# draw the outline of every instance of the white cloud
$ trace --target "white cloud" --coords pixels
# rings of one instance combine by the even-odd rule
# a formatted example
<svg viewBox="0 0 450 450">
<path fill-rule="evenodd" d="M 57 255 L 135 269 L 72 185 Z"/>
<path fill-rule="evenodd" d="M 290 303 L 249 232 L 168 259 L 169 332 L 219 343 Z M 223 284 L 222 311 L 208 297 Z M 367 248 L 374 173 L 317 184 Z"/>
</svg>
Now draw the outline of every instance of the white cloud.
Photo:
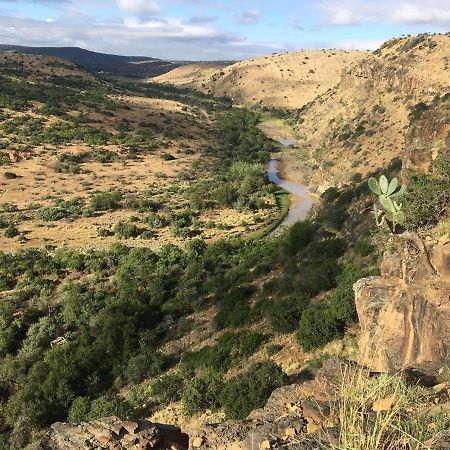
<svg viewBox="0 0 450 450">
<path fill-rule="evenodd" d="M 123 10 L 129 12 L 137 14 L 143 13 L 150 14 L 158 14 L 161 10 L 159 6 L 156 2 L 149 0 L 116 0 L 118 7 Z"/>
<path fill-rule="evenodd" d="M 411 0 L 399 2 L 392 0 L 381 0 L 377 1 L 369 0 L 322 0 L 318 3 L 317 7 L 322 15 L 321 25 L 340 26 L 356 25 L 364 23 L 371 22 L 408 25 L 417 24 L 436 26 L 450 26 L 450 1 L 446 0 L 429 0 L 425 2 L 422 0 Z"/>
<path fill-rule="evenodd" d="M 262 15 L 261 11 L 253 9 L 254 10 L 247 10 L 240 14 L 236 14 L 235 17 L 239 23 L 249 25 L 257 23 L 262 17 Z"/>
</svg>

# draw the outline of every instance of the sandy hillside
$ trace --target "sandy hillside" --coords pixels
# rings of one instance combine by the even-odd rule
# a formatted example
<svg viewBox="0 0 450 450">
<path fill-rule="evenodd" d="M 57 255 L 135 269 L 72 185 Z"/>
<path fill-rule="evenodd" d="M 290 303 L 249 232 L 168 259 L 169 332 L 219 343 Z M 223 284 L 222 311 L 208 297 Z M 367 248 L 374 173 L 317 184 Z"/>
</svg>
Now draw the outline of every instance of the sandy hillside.
<svg viewBox="0 0 450 450">
<path fill-rule="evenodd" d="M 449 100 L 450 82 L 449 60 L 450 56 L 450 35 L 422 35 L 388 41 L 378 50 L 360 62 L 345 69 L 340 83 L 313 101 L 296 118 L 296 131 L 301 145 L 299 149 L 292 149 L 285 156 L 291 178 L 306 181 L 309 185 L 322 191 L 330 185 L 340 185 L 354 179 L 358 179 L 390 162 L 395 157 L 408 154 L 404 160 L 425 169 L 435 157 L 450 152 L 447 135 L 450 128 Z"/>
<path fill-rule="evenodd" d="M 151 79 L 154 81 L 173 84 L 178 86 L 194 88 L 218 96 L 228 95 L 238 104 L 267 106 L 278 108 L 298 109 L 340 82 L 342 69 L 351 64 L 360 61 L 367 56 L 368 52 L 330 51 L 309 51 L 271 55 L 237 63 L 219 69 L 201 64 L 196 64 L 180 67 L 164 75 Z"/>
</svg>

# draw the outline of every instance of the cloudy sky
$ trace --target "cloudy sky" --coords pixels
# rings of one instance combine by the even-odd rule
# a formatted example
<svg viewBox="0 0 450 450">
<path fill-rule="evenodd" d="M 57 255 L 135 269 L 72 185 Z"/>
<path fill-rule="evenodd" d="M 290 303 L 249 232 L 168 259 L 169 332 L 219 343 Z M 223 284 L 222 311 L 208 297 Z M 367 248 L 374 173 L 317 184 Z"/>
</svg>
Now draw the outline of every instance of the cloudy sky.
<svg viewBox="0 0 450 450">
<path fill-rule="evenodd" d="M 194 60 L 242 59 L 262 54 L 308 48 L 373 49 L 389 37 L 426 32 L 450 32 L 450 0 L 213 0 L 0 0 L 0 43 L 39 46 L 78 46 L 97 51 L 121 54 L 154 56 L 169 59 Z"/>
</svg>

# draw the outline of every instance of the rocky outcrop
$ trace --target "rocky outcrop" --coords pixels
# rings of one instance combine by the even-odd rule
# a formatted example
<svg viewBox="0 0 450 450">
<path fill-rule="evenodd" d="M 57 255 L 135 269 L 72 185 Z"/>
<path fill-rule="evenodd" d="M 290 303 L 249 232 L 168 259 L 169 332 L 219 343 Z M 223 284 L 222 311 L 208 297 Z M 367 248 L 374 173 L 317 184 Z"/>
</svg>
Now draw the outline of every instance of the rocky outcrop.
<svg viewBox="0 0 450 450">
<path fill-rule="evenodd" d="M 82 423 L 77 425 L 64 423 L 56 423 L 52 425 L 48 433 L 36 446 L 31 447 L 36 450 L 126 450 L 130 449 L 137 450 L 163 449 L 178 450 L 188 449 L 190 438 L 177 427 L 151 423 L 145 420 L 123 421 L 116 417 L 109 417 L 86 423 Z"/>
<path fill-rule="evenodd" d="M 323 448 L 319 441 L 323 444 L 337 439 L 338 431 L 335 421 L 331 419 L 332 414 L 336 409 L 336 403 L 344 378 L 357 370 L 356 364 L 338 359 L 331 359 L 324 362 L 323 367 L 317 372 L 312 380 L 296 383 L 276 389 L 272 394 L 264 407 L 254 411 L 243 421 L 230 420 L 219 424 L 206 425 L 186 430 L 190 437 L 191 449 L 210 450 L 240 450 L 273 449 L 308 450 Z"/>
<path fill-rule="evenodd" d="M 381 265 L 382 276 L 362 279 L 355 284 L 356 305 L 361 328 L 359 343 L 359 363 L 367 366 L 376 371 L 389 372 L 411 367 L 437 371 L 450 363 L 450 286 L 449 282 L 450 266 L 450 245 L 435 246 L 430 252 L 432 261 L 437 271 L 437 276 L 431 276 L 417 266 L 404 264 L 403 271 L 398 265 L 403 261 L 399 255 L 386 255 Z M 408 273 L 402 273 L 406 266 Z"/>
</svg>

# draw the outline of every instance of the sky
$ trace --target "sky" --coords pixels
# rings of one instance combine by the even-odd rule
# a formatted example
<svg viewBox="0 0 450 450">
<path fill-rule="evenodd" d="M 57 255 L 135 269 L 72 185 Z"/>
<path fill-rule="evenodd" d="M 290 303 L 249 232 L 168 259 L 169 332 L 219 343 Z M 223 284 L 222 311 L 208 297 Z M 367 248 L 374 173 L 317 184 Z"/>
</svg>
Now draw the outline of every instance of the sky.
<svg viewBox="0 0 450 450">
<path fill-rule="evenodd" d="M 149 56 L 172 60 L 237 60 L 277 52 L 322 48 L 357 49 L 375 49 L 385 40 L 405 34 L 416 34 L 424 32 L 443 33 L 450 31 L 450 0 L 258 0 L 29 0 L 0 0 L 0 44 L 14 44 L 32 46 L 77 46 L 96 51 L 116 54 Z"/>
</svg>

